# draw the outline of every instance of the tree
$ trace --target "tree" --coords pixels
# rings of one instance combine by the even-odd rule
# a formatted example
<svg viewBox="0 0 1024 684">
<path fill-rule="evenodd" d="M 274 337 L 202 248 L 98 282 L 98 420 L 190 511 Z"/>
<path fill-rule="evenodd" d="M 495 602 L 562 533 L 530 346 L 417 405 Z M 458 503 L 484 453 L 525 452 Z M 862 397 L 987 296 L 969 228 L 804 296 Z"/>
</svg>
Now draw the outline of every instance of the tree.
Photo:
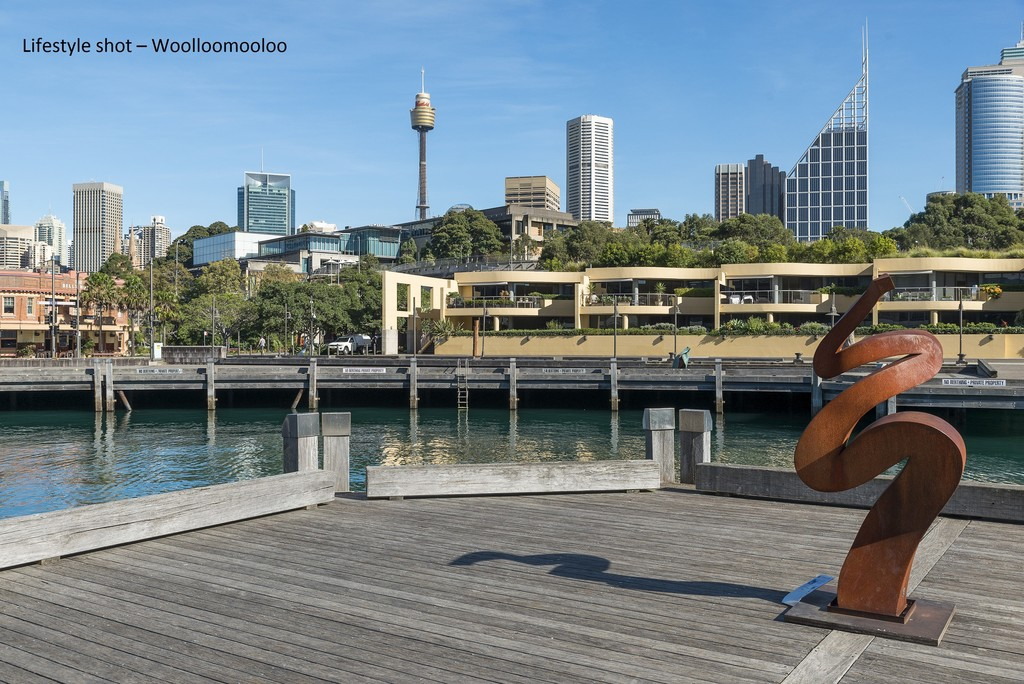
<svg viewBox="0 0 1024 684">
<path fill-rule="evenodd" d="M 565 243 L 569 260 L 577 262 L 582 265 L 588 265 L 599 261 L 600 256 L 604 250 L 606 244 L 612 236 L 612 229 L 610 223 L 584 220 L 577 226 L 568 230 L 565 235 Z"/>
<path fill-rule="evenodd" d="M 649 232 L 650 243 L 661 244 L 667 247 L 679 244 L 682 240 L 679 223 L 666 219 L 662 219 L 652 226 Z"/>
<path fill-rule="evenodd" d="M 708 246 L 714 240 L 719 223 L 711 214 L 687 214 L 679 227 L 682 240 L 696 246 Z"/>
<path fill-rule="evenodd" d="M 415 240 L 411 238 L 406 238 L 400 245 L 396 261 L 399 264 L 406 264 L 415 263 L 417 252 Z"/>
<path fill-rule="evenodd" d="M 482 255 L 494 255 L 502 252 L 507 253 L 506 242 L 496 224 L 479 211 L 468 209 L 461 213 L 466 217 L 472 242 L 472 253 Z"/>
<path fill-rule="evenodd" d="M 302 279 L 297 273 L 284 264 L 272 263 L 266 266 L 261 273 L 259 281 L 261 286 L 268 283 L 281 282 L 286 283 L 297 282 Z"/>
<path fill-rule="evenodd" d="M 430 249 L 437 258 L 467 258 L 473 254 L 473 239 L 470 232 L 469 223 L 463 213 L 452 210 L 445 214 L 432 231 L 430 243 Z"/>
<path fill-rule="evenodd" d="M 149 297 L 148 287 L 143 282 L 139 275 L 132 273 L 125 278 L 119 293 L 119 306 L 127 312 L 129 319 L 129 338 L 133 355 L 136 345 L 136 330 L 138 326 L 138 314 L 148 309 Z"/>
<path fill-rule="evenodd" d="M 122 279 L 132 273 L 134 269 L 131 258 L 129 256 L 119 253 L 112 253 L 99 271 L 111 276 L 113 279 Z"/>
<path fill-rule="evenodd" d="M 190 298 L 195 298 L 205 294 L 215 294 L 219 295 L 243 293 L 243 283 L 241 269 L 238 261 L 234 259 L 224 259 L 204 266 L 200 274 L 192 283 L 190 290 Z"/>
<path fill-rule="evenodd" d="M 868 257 L 872 260 L 877 258 L 891 256 L 897 253 L 898 249 L 897 242 L 889 237 L 876 233 L 870 239 L 867 244 Z"/>
<path fill-rule="evenodd" d="M 758 248 L 743 241 L 735 238 L 728 238 L 712 251 L 716 265 L 746 263 L 752 263 L 757 261 L 758 253 Z"/>
<path fill-rule="evenodd" d="M 722 222 L 716 230 L 715 235 L 719 240 L 738 239 L 761 250 L 771 245 L 789 246 L 797 241 L 790 230 L 786 228 L 777 216 L 766 214 L 753 215 L 749 214 L 743 214 Z"/>
<path fill-rule="evenodd" d="M 92 306 L 96 317 L 99 322 L 99 342 L 98 349 L 100 353 L 104 353 L 104 341 L 103 318 L 106 312 L 117 304 L 119 295 L 117 284 L 110 275 L 101 271 L 90 274 L 86 280 L 85 287 L 81 294 L 82 301 Z"/>
</svg>

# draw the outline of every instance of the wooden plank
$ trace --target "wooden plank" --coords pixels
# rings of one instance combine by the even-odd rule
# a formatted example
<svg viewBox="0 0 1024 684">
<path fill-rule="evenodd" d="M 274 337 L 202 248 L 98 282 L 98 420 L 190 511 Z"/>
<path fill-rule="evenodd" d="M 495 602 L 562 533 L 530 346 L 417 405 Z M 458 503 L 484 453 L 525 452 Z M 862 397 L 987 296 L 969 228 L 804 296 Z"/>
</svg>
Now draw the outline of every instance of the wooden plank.
<svg viewBox="0 0 1024 684">
<path fill-rule="evenodd" d="M 319 471 L 265 477 L 254 480 L 215 485 L 58 511 L 0 520 L 0 569 L 140 540 L 328 502 L 334 498 L 334 475 Z"/>
<path fill-rule="evenodd" d="M 430 496 L 610 491 L 660 488 L 660 465 L 652 461 L 614 461 L 610 460 L 585 463 L 568 462 L 550 463 L 466 464 L 392 467 L 386 466 L 370 466 L 366 468 L 366 485 L 368 498 L 408 496 Z"/>
<path fill-rule="evenodd" d="M 868 508 L 873 505 L 892 478 L 887 476 L 879 477 L 859 487 L 841 492 L 816 492 L 803 483 L 792 469 L 708 463 L 697 465 L 696 487 L 698 491 L 795 502 L 818 503 Z M 962 481 L 941 514 L 1016 523 L 1024 522 L 1024 486 Z"/>
</svg>

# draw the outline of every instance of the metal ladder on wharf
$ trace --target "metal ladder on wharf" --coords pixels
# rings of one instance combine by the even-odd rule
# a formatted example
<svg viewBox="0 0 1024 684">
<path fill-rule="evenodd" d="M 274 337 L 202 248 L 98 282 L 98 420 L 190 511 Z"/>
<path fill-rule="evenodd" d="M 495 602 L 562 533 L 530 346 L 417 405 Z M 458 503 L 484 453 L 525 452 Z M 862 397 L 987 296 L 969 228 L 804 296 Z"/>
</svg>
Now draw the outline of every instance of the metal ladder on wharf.
<svg viewBox="0 0 1024 684">
<path fill-rule="evenodd" d="M 458 410 L 468 410 L 469 406 L 468 372 L 469 370 L 469 359 L 463 359 L 461 358 L 457 360 L 456 374 L 457 384 L 457 404 Z"/>
</svg>

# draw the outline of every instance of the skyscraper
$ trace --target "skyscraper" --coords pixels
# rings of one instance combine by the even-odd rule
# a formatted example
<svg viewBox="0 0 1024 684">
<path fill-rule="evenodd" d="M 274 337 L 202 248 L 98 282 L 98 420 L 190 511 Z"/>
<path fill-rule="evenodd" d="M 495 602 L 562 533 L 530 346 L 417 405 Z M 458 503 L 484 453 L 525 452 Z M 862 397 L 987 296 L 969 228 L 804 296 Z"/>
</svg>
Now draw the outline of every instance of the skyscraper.
<svg viewBox="0 0 1024 684">
<path fill-rule="evenodd" d="M 76 269 L 85 272 L 94 272 L 99 270 L 113 253 L 120 253 L 123 221 L 123 187 L 103 182 L 73 184 L 73 199 L 74 263 Z"/>
<path fill-rule="evenodd" d="M 745 170 L 743 164 L 718 164 L 715 168 L 715 220 L 722 221 L 735 217 L 746 212 L 745 203 Z"/>
<path fill-rule="evenodd" d="M 843 101 L 812 141 L 788 175 L 786 183 L 786 206 L 785 223 L 799 241 L 814 241 L 826 236 L 834 226 L 868 228 L 868 58 L 865 35 L 861 76 Z"/>
<path fill-rule="evenodd" d="M 237 195 L 238 203 L 237 210 L 239 231 L 254 232 L 279 235 L 291 235 L 295 233 L 295 191 L 290 188 L 290 174 L 266 173 L 262 172 L 245 172 L 242 186 L 238 188 Z"/>
<path fill-rule="evenodd" d="M 171 243 L 169 228 L 165 225 L 165 216 L 151 216 L 151 225 L 139 226 L 134 226 L 128 229 L 129 242 L 125 253 L 132 259 L 132 263 L 139 267 L 147 267 L 152 257 L 160 258 L 165 256 Z"/>
<path fill-rule="evenodd" d="M 662 219 L 662 215 L 659 209 L 655 208 L 640 208 L 638 209 L 631 209 L 627 217 L 627 228 L 631 228 L 639 226 L 645 220 L 649 219 L 657 223 Z"/>
<path fill-rule="evenodd" d="M 5 180 L 0 180 L 0 224 L 6 225 L 10 224 L 9 187 L 9 182 Z"/>
<path fill-rule="evenodd" d="M 567 122 L 567 150 L 566 159 L 567 191 L 566 212 L 579 220 L 614 221 L 614 170 L 613 147 L 613 119 L 595 115 L 583 115 Z"/>
<path fill-rule="evenodd" d="M 49 245 L 53 249 L 53 254 L 64 267 L 69 266 L 70 257 L 65 223 L 52 214 L 47 214 L 38 220 L 34 227 L 36 241 L 43 242 Z"/>
<path fill-rule="evenodd" d="M 956 191 L 982 193 L 988 197 L 1003 194 L 1014 208 L 1024 207 L 1024 39 L 1014 47 L 1003 48 L 999 65 L 970 67 L 963 73 L 961 82 L 955 91 L 956 113 Z"/>
<path fill-rule="evenodd" d="M 785 203 L 786 173 L 764 160 L 764 156 L 759 154 L 747 162 L 745 177 L 745 211 L 750 214 L 767 214 L 777 216 L 781 222 L 785 220 Z"/>
<path fill-rule="evenodd" d="M 545 176 L 505 177 L 505 204 L 560 211 L 560 189 L 549 177 Z"/>
<path fill-rule="evenodd" d="M 427 198 L 426 147 L 426 133 L 434 128 L 436 110 L 431 105 L 430 95 L 425 90 L 424 70 L 421 69 L 421 92 L 417 93 L 414 102 L 414 108 L 410 110 L 411 127 L 418 132 L 419 150 L 419 170 L 417 211 L 419 220 L 426 219 L 429 208 Z"/>
</svg>

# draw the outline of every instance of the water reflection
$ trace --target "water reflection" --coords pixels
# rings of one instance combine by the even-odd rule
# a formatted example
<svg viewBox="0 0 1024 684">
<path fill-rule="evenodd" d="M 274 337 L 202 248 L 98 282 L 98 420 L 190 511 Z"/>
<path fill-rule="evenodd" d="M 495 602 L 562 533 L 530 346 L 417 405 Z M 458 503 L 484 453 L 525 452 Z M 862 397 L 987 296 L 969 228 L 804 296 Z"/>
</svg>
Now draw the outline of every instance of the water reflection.
<svg viewBox="0 0 1024 684">
<path fill-rule="evenodd" d="M 109 415 L 86 412 L 0 412 L 0 516 L 10 516 L 280 473 L 282 452 L 280 429 L 287 410 L 223 409 L 218 411 L 165 409 Z M 363 488 L 365 466 L 445 463 L 620 459 L 643 458 L 642 411 L 620 412 L 548 409 L 473 409 L 461 412 L 451 409 L 356 408 L 352 410 L 351 479 L 354 490 Z M 807 415 L 776 413 L 733 413 L 716 417 L 713 439 L 713 461 L 791 467 L 793 448 L 808 419 Z M 1024 459 L 1019 448 L 1024 427 L 1012 411 L 972 412 L 962 419 L 962 429 L 968 448 L 967 479 L 1024 484 Z"/>
</svg>

